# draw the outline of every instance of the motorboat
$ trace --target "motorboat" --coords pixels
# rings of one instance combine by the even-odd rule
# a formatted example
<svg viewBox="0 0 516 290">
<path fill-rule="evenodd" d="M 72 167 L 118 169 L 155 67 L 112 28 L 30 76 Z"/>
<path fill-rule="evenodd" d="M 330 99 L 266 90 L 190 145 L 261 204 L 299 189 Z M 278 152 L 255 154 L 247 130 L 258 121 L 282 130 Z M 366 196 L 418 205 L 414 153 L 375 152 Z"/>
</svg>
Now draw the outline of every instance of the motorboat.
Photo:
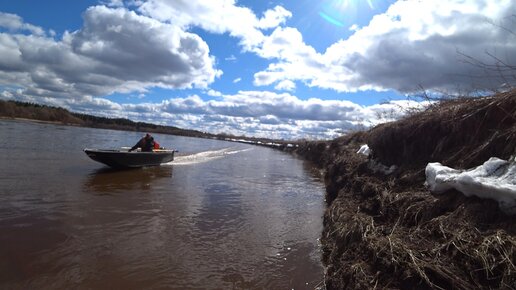
<svg viewBox="0 0 516 290">
<path fill-rule="evenodd" d="M 134 151 L 128 151 L 126 147 L 119 150 L 107 149 L 89 149 L 87 148 L 83 150 L 91 159 L 114 168 L 134 168 L 150 166 L 158 166 L 161 164 L 173 161 L 175 150 L 163 149 L 154 149 L 150 152 Z"/>
</svg>

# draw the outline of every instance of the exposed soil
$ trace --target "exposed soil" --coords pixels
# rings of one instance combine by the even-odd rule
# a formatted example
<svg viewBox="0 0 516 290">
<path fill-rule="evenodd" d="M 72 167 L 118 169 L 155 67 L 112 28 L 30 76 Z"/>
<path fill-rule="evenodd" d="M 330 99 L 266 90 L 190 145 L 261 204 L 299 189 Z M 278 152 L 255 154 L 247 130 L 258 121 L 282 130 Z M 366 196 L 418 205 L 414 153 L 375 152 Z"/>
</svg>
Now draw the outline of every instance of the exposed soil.
<svg viewBox="0 0 516 290">
<path fill-rule="evenodd" d="M 327 289 L 516 289 L 516 217 L 505 215 L 494 200 L 466 197 L 459 192 L 452 190 L 441 195 L 433 195 L 424 187 L 425 175 L 424 170 L 428 162 L 440 162 L 447 166 L 465 169 L 480 165 L 492 156 L 507 159 L 516 156 L 516 90 L 489 97 L 443 101 L 422 112 L 399 121 L 378 126 L 366 132 L 360 132 L 328 142 L 311 142 L 300 144 L 294 152 L 313 162 L 325 170 L 326 195 L 327 209 L 324 216 L 324 229 L 322 234 L 323 262 L 327 268 L 325 282 Z M 389 175 L 373 171 L 369 165 L 374 160 L 388 166 L 396 165 L 397 169 Z M 362 144 L 368 144 L 374 155 L 367 157 L 356 153 Z"/>
</svg>

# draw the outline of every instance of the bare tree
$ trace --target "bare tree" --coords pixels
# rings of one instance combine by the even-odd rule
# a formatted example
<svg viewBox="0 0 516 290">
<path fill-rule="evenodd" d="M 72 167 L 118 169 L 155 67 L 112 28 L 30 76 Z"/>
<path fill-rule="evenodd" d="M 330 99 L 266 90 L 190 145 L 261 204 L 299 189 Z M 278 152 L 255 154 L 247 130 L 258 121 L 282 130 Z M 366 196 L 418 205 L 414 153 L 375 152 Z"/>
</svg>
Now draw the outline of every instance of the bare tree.
<svg viewBox="0 0 516 290">
<path fill-rule="evenodd" d="M 485 73 L 476 77 L 481 78 L 494 78 L 503 80 L 502 85 L 494 89 L 483 88 L 489 90 L 494 90 L 495 92 L 506 91 L 516 88 L 516 63 L 510 63 L 516 61 L 514 56 L 506 56 L 505 60 L 491 52 L 487 50 L 483 51 L 487 57 L 484 61 L 465 53 L 457 49 L 457 53 L 460 57 L 461 61 L 479 69 Z M 512 23 L 509 27 L 505 25 L 496 23 L 490 19 L 488 22 L 497 28 L 509 34 L 509 37 L 515 38 L 513 43 L 516 43 L 516 33 L 512 27 L 516 27 L 516 15 L 513 14 L 505 18 L 505 22 Z"/>
</svg>

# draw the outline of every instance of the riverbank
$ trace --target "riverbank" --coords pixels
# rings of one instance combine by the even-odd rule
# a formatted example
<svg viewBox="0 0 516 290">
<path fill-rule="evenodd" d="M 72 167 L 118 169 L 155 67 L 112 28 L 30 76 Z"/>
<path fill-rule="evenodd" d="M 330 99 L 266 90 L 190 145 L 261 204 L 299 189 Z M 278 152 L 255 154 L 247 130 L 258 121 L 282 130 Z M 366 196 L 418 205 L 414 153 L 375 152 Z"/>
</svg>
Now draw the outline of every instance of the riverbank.
<svg viewBox="0 0 516 290">
<path fill-rule="evenodd" d="M 326 267 L 325 285 L 329 289 L 516 289 L 516 217 L 507 215 L 500 210 L 496 201 L 465 196 L 454 189 L 441 195 L 431 194 L 425 186 L 425 167 L 430 162 L 440 162 L 453 168 L 466 169 L 480 165 L 493 156 L 507 160 L 516 155 L 516 90 L 509 92 L 489 97 L 443 101 L 422 112 L 396 122 L 380 125 L 366 132 L 359 132 L 329 142 L 307 142 L 289 150 L 312 162 L 325 171 L 326 197 L 327 209 L 324 216 L 324 227 L 322 235 L 323 261 Z M 373 153 L 368 157 L 357 153 L 362 144 L 368 144 Z"/>
<path fill-rule="evenodd" d="M 324 227 L 321 240 L 323 252 L 323 261 L 326 267 L 325 284 L 328 289 L 509 289 L 516 289 L 516 224 L 513 217 L 500 212 L 496 201 L 465 196 L 454 189 L 440 196 L 431 194 L 424 185 L 426 165 L 430 162 L 439 162 L 451 167 L 465 169 L 477 166 L 494 156 L 507 160 L 516 154 L 516 90 L 490 97 L 444 101 L 431 107 L 427 110 L 396 122 L 380 125 L 366 132 L 358 132 L 332 141 L 300 142 L 296 144 L 263 142 L 255 143 L 292 152 L 312 162 L 325 172 L 326 196 L 327 209 L 324 216 Z M 374 153 L 368 157 L 356 153 L 362 144 L 368 144 Z M 99 118 L 108 122 L 126 121 L 128 120 Z M 238 142 L 249 143 L 249 139 L 233 139 Z M 137 130 L 133 123 L 127 130 Z M 393 168 L 392 173 L 381 172 Z M 86 126 L 67 122 L 71 125 Z"/>
</svg>

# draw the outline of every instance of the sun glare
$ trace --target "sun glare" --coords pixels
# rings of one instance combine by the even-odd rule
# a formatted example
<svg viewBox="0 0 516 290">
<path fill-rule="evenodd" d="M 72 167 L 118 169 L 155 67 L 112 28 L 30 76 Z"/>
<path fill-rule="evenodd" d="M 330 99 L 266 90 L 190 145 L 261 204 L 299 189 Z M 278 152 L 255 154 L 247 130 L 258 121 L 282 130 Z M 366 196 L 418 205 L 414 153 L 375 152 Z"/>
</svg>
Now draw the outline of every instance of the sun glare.
<svg viewBox="0 0 516 290">
<path fill-rule="evenodd" d="M 337 26 L 343 26 L 345 25 L 341 22 L 332 17 L 321 11 L 319 14 L 322 18 L 331 23 Z"/>
<path fill-rule="evenodd" d="M 341 27 L 354 25 L 357 20 L 365 14 L 371 13 L 371 11 L 376 9 L 375 4 L 373 0 L 325 0 L 319 5 L 320 9 L 318 13 L 321 18 L 330 23 L 337 26 Z"/>
</svg>

